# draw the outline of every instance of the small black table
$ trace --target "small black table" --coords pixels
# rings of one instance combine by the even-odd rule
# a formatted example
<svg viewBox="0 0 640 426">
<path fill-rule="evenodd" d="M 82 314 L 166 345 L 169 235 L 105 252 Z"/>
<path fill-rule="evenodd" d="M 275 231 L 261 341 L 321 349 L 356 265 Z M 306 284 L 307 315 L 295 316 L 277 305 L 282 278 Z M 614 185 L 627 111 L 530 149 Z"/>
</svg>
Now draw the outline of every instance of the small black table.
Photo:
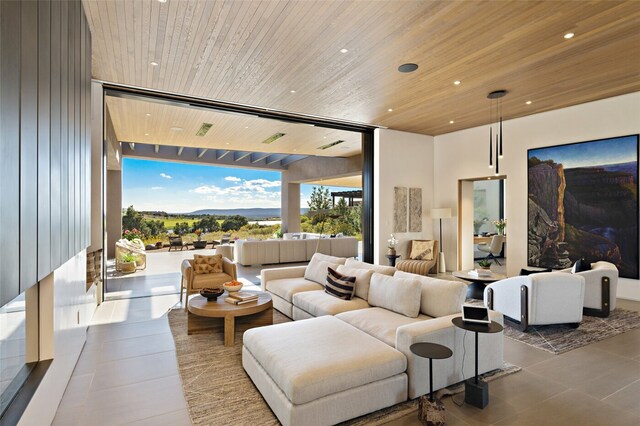
<svg viewBox="0 0 640 426">
<path fill-rule="evenodd" d="M 430 393 L 429 397 L 430 401 L 434 401 L 433 388 L 433 378 L 432 363 L 433 359 L 445 359 L 451 357 L 453 353 L 448 347 L 434 343 L 422 342 L 413 344 L 410 347 L 411 352 L 418 356 L 429 359 L 429 375 Z"/>
<path fill-rule="evenodd" d="M 396 263 L 396 260 L 402 256 L 399 255 L 386 255 L 387 258 L 389 263 L 389 266 L 395 267 Z"/>
<path fill-rule="evenodd" d="M 457 327 L 475 333 L 475 375 L 474 379 L 465 380 L 465 402 L 479 408 L 484 408 L 488 403 L 488 384 L 479 379 L 478 370 L 478 333 L 498 333 L 503 331 L 503 326 L 493 320 L 490 324 L 482 324 L 478 323 L 464 322 L 461 316 L 452 319 L 452 323 Z"/>
</svg>

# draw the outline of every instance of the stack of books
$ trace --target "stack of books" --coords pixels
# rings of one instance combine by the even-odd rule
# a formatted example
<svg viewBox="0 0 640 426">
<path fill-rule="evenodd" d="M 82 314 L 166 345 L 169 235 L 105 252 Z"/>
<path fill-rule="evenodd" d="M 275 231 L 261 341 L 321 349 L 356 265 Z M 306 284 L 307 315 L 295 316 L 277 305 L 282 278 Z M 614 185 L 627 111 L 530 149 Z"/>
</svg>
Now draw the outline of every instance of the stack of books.
<svg viewBox="0 0 640 426">
<path fill-rule="evenodd" d="M 258 294 L 253 292 L 241 291 L 237 292 L 233 292 L 229 293 L 229 297 L 225 298 L 225 302 L 233 304 L 238 305 L 254 302 L 258 300 Z"/>
<path fill-rule="evenodd" d="M 469 271 L 469 275 L 479 277 L 488 277 L 492 275 L 491 271 L 487 269 L 482 269 L 478 268 L 478 269 L 471 270 Z"/>
</svg>

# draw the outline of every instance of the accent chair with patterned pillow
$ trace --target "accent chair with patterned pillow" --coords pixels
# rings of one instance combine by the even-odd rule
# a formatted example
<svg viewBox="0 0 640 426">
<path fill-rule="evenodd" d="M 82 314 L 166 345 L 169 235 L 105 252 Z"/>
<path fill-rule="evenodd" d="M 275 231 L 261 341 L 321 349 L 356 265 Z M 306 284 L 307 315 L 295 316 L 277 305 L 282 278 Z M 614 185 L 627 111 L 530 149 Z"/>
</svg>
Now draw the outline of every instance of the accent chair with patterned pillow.
<svg viewBox="0 0 640 426">
<path fill-rule="evenodd" d="M 397 270 L 425 276 L 431 273 L 436 273 L 438 245 L 438 242 L 433 240 L 412 240 L 408 249 L 408 256 L 403 259 L 399 259 L 396 263 L 396 268 Z"/>
<path fill-rule="evenodd" d="M 413 240 L 411 250 L 410 259 L 417 260 L 434 260 L 434 245 L 435 241 L 431 240 L 429 241 Z"/>
</svg>

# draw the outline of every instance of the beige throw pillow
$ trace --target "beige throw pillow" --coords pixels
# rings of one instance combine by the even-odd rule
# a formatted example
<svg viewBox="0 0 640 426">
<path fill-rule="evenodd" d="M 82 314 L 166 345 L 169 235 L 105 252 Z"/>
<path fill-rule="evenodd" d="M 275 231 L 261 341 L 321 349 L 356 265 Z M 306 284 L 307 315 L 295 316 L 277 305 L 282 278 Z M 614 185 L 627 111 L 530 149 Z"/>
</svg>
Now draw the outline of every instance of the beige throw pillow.
<svg viewBox="0 0 640 426">
<path fill-rule="evenodd" d="M 336 270 L 339 265 L 335 263 L 314 259 L 312 259 L 305 270 L 304 278 L 322 285 L 325 286 L 326 284 L 328 269 L 329 268 Z"/>
<path fill-rule="evenodd" d="M 434 260 L 434 241 L 412 241 L 412 248 L 410 258 L 416 260 Z"/>
<path fill-rule="evenodd" d="M 420 311 L 424 314 L 433 317 L 441 317 L 454 314 L 459 314 L 466 297 L 467 289 L 467 285 L 458 281 L 452 281 L 417 275 L 401 271 L 397 271 L 394 275 L 395 278 L 412 279 L 422 284 Z"/>
<path fill-rule="evenodd" d="M 222 264 L 222 255 L 218 254 L 219 255 L 212 255 L 208 256 L 204 255 L 194 255 L 193 270 L 195 274 L 200 274 L 219 273 L 223 271 Z"/>
<path fill-rule="evenodd" d="M 350 276 L 356 276 L 355 287 L 355 296 L 365 300 L 367 300 L 369 292 L 370 285 L 370 281 L 374 271 L 366 269 L 349 268 L 343 265 L 339 265 L 336 272 Z"/>
<path fill-rule="evenodd" d="M 368 302 L 372 306 L 384 308 L 411 318 L 415 318 L 419 315 L 422 289 L 421 283 L 412 279 L 391 277 L 377 273 L 374 273 L 371 279 Z"/>
</svg>

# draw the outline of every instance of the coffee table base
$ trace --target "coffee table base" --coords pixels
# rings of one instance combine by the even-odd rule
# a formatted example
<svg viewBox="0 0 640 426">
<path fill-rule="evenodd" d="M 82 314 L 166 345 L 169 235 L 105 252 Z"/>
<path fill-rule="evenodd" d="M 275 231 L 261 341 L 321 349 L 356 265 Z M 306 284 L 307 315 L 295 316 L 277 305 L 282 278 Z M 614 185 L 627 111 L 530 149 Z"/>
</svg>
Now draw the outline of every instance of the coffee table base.
<svg viewBox="0 0 640 426">
<path fill-rule="evenodd" d="M 188 335 L 206 333 L 213 331 L 219 331 L 224 328 L 224 346 L 229 347 L 235 345 L 235 334 L 236 328 L 241 331 L 256 327 L 269 325 L 273 325 L 273 312 L 271 308 L 256 314 L 235 317 L 232 315 L 227 315 L 223 318 L 216 318 L 199 316 L 188 312 L 188 318 L 187 329 Z"/>
<path fill-rule="evenodd" d="M 489 392 L 488 383 L 482 380 L 478 380 L 476 384 L 476 381 L 474 377 L 465 381 L 465 403 L 481 409 L 485 408 L 489 402 Z"/>
</svg>

